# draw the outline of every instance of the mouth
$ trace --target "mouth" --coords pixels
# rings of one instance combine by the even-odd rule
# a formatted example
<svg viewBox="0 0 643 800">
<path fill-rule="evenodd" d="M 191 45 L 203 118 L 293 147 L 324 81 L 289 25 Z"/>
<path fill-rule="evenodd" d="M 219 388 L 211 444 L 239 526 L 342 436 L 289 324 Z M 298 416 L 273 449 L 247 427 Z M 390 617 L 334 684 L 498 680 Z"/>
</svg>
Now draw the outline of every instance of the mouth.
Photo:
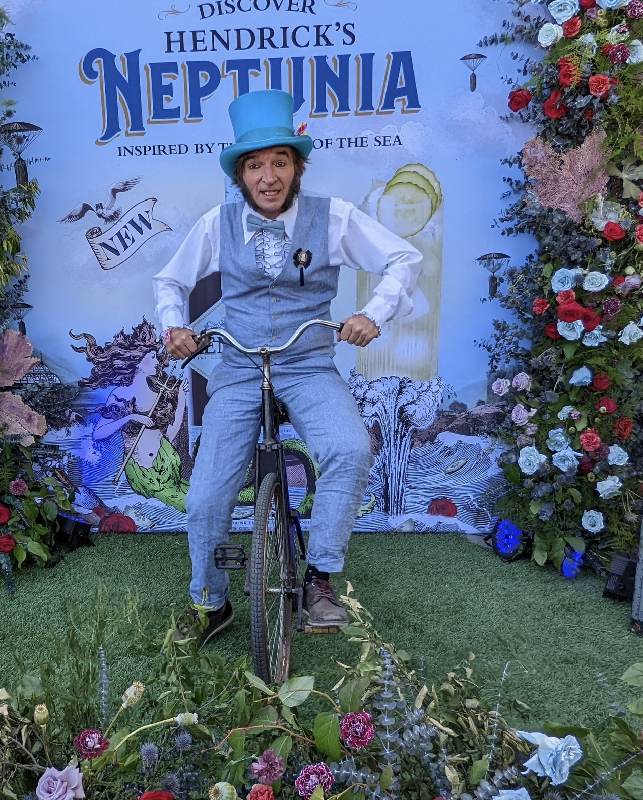
<svg viewBox="0 0 643 800">
<path fill-rule="evenodd" d="M 277 190 L 275 189 L 273 190 L 261 190 L 261 194 L 268 199 L 274 198 L 278 197 L 281 193 L 281 189 Z"/>
</svg>

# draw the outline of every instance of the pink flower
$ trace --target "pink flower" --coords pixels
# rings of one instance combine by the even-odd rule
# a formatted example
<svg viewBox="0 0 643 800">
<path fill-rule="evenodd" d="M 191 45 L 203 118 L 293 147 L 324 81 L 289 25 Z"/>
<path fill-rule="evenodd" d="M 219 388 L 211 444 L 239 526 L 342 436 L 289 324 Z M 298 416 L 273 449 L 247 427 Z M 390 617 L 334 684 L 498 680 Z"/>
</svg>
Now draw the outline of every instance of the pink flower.
<svg viewBox="0 0 643 800">
<path fill-rule="evenodd" d="M 502 396 L 508 392 L 511 384 L 509 380 L 504 378 L 500 378 L 493 382 L 491 387 L 492 391 L 497 395 Z"/>
<path fill-rule="evenodd" d="M 28 488 L 27 484 L 24 480 L 20 479 L 16 479 L 9 483 L 9 490 L 12 495 L 17 496 L 23 496 Z"/>
<path fill-rule="evenodd" d="M 512 387 L 520 391 L 529 391 L 531 387 L 531 378 L 526 372 L 522 372 L 515 375 L 512 380 Z"/>
<path fill-rule="evenodd" d="M 538 429 L 538 425 L 534 423 L 528 423 L 525 427 L 524 429 L 526 434 L 530 436 L 534 436 L 537 433 Z"/>
<path fill-rule="evenodd" d="M 304 767 L 295 781 L 295 785 L 300 796 L 305 800 L 309 800 L 316 788 L 320 785 L 325 793 L 328 791 L 334 782 L 334 779 L 328 766 L 323 762 Z"/>
<path fill-rule="evenodd" d="M 83 759 L 91 759 L 100 756 L 103 752 L 109 748 L 109 741 L 103 737 L 99 730 L 87 729 L 75 737 L 73 744 L 75 748 L 80 754 Z"/>
<path fill-rule="evenodd" d="M 525 407 L 521 404 L 517 404 L 513 409 L 511 413 L 511 419 L 516 425 L 521 426 L 526 425 L 529 419 L 529 413 Z"/>
<path fill-rule="evenodd" d="M 283 775 L 285 770 L 283 757 L 278 757 L 273 749 L 268 749 L 259 757 L 258 762 L 251 764 L 252 775 L 260 784 L 269 785 L 280 779 Z"/>
<path fill-rule="evenodd" d="M 53 767 L 47 767 L 38 782 L 35 793 L 39 800 L 78 800 L 85 797 L 82 784 L 83 775 L 77 767 L 68 766 L 63 770 L 58 770 Z"/>
<path fill-rule="evenodd" d="M 609 59 L 613 65 L 622 65 L 626 64 L 631 54 L 629 48 L 624 42 L 611 47 L 608 54 Z"/>
<path fill-rule="evenodd" d="M 371 716 L 366 712 L 350 712 L 345 715 L 341 721 L 340 732 L 340 739 L 345 742 L 350 747 L 356 749 L 364 748 L 370 744 L 374 735 L 374 729 Z"/>
<path fill-rule="evenodd" d="M 640 0 L 632 0 L 626 8 L 626 15 L 630 18 L 635 19 L 639 19 L 643 18 L 643 2 Z"/>
</svg>

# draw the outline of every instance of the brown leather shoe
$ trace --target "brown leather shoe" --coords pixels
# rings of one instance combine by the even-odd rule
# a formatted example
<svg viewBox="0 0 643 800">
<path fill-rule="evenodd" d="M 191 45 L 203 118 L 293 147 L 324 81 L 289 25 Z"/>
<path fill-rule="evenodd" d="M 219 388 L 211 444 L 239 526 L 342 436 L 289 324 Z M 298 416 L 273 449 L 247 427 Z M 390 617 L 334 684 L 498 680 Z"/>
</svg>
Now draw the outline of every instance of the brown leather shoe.
<svg viewBox="0 0 643 800">
<path fill-rule="evenodd" d="M 197 610 L 188 608 L 185 618 L 178 625 L 172 637 L 173 642 L 189 638 L 195 638 L 199 649 L 209 642 L 214 636 L 222 631 L 234 621 L 234 612 L 230 602 L 226 601 L 225 605 L 220 609 L 213 611 L 207 612 L 208 623 L 205 629 L 199 620 Z"/>
<path fill-rule="evenodd" d="M 340 603 L 333 587 L 329 582 L 318 578 L 315 578 L 303 586 L 304 591 L 303 612 L 308 618 L 308 624 L 312 627 L 339 627 L 349 624 L 348 616 L 346 611 Z"/>
</svg>

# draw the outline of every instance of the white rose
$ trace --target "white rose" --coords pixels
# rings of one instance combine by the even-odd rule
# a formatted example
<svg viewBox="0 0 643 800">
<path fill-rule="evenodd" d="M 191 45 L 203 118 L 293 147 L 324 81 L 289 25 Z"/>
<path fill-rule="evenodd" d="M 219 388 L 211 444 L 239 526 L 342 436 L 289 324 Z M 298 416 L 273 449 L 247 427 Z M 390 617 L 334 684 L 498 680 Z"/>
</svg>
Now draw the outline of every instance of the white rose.
<svg viewBox="0 0 643 800">
<path fill-rule="evenodd" d="M 581 320 L 577 320 L 574 322 L 568 322 L 558 321 L 557 326 L 558 333 L 567 340 L 572 341 L 580 339 L 585 331 L 584 326 Z"/>
<path fill-rule="evenodd" d="M 631 64 L 634 64 L 643 62 L 643 44 L 641 40 L 635 39 L 630 42 L 628 46 L 630 50 L 630 55 L 627 61 Z"/>
<path fill-rule="evenodd" d="M 622 330 L 618 338 L 620 342 L 626 345 L 629 345 L 638 341 L 643 337 L 643 331 L 632 321 Z"/>
<path fill-rule="evenodd" d="M 595 271 L 588 273 L 583 282 L 583 289 L 590 292 L 598 292 L 603 290 L 609 283 L 608 277 L 602 273 Z"/>
<path fill-rule="evenodd" d="M 607 460 L 610 465 L 621 466 L 625 465 L 629 460 L 629 455 L 624 449 L 617 445 L 613 445 L 609 447 L 609 455 L 607 456 Z"/>
<path fill-rule="evenodd" d="M 521 470 L 525 474 L 530 475 L 534 474 L 542 463 L 546 461 L 546 456 L 542 454 L 533 446 L 529 446 L 521 449 L 518 460 L 518 464 Z"/>
<path fill-rule="evenodd" d="M 550 23 L 545 23 L 538 33 L 538 40 L 541 46 L 547 48 L 558 42 L 564 35 L 563 29 L 561 25 Z"/>
<path fill-rule="evenodd" d="M 583 528 L 591 533 L 599 533 L 604 527 L 604 517 L 602 513 L 594 510 L 588 510 L 583 513 L 581 523 Z"/>
<path fill-rule="evenodd" d="M 602 481 L 596 483 L 596 489 L 602 499 L 610 499 L 619 495 L 623 484 L 617 476 L 610 476 Z"/>
<path fill-rule="evenodd" d="M 547 5 L 550 12 L 558 24 L 561 25 L 573 17 L 578 12 L 580 8 L 578 0 L 554 0 Z"/>
</svg>

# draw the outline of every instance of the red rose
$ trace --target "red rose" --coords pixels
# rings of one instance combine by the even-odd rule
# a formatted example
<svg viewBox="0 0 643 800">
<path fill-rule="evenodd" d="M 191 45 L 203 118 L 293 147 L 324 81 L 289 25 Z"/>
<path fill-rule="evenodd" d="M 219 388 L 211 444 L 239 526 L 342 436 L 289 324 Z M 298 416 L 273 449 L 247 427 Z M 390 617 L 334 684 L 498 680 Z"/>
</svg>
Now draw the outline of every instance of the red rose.
<svg viewBox="0 0 643 800">
<path fill-rule="evenodd" d="M 597 5 L 596 0 L 580 0 L 580 4 L 581 8 L 585 11 L 596 6 Z"/>
<path fill-rule="evenodd" d="M 587 455 L 583 455 L 579 463 L 578 467 L 578 471 L 582 474 L 587 474 L 593 470 L 594 463 L 591 458 Z"/>
<path fill-rule="evenodd" d="M 543 111 L 550 119 L 559 119 L 567 115 L 568 108 L 565 104 L 560 102 L 563 94 L 558 90 L 553 90 L 548 99 L 543 105 Z"/>
<path fill-rule="evenodd" d="M 632 432 L 632 420 L 624 416 L 616 420 L 613 427 L 614 432 L 617 438 L 623 440 L 628 439 Z"/>
<path fill-rule="evenodd" d="M 148 791 L 144 793 L 140 796 L 139 800 L 173 800 L 174 796 L 172 793 L 159 790 L 154 791 Z"/>
<path fill-rule="evenodd" d="M 563 23 L 563 32 L 566 38 L 573 38 L 577 36 L 581 29 L 582 21 L 580 17 L 575 16 Z"/>
<path fill-rule="evenodd" d="M 103 516 L 100 520 L 98 528 L 100 533 L 105 533 L 109 532 L 116 533 L 137 533 L 137 525 L 133 519 L 118 512 L 114 512 Z"/>
<path fill-rule="evenodd" d="M 600 312 L 596 312 L 590 308 L 584 308 L 581 318 L 585 331 L 592 331 L 601 323 L 602 319 Z"/>
<path fill-rule="evenodd" d="M 571 323 L 581 319 L 583 315 L 584 309 L 581 305 L 575 302 L 568 302 L 570 303 L 565 303 L 559 306 L 557 310 L 558 319 L 564 322 Z"/>
<path fill-rule="evenodd" d="M 565 290 L 560 292 L 556 296 L 556 300 L 559 304 L 563 304 L 572 302 L 576 300 L 576 296 L 574 290 Z"/>
<path fill-rule="evenodd" d="M 643 244 L 643 224 L 640 224 L 635 227 L 635 238 L 637 243 L 639 244 Z"/>
<path fill-rule="evenodd" d="M 527 107 L 532 98 L 532 93 L 526 89 L 522 88 L 510 92 L 508 106 L 512 112 L 516 112 Z"/>
<path fill-rule="evenodd" d="M 613 399 L 606 397 L 601 397 L 596 404 L 596 409 L 599 413 L 608 415 L 613 414 L 617 410 L 617 406 Z"/>
<path fill-rule="evenodd" d="M 536 298 L 533 302 L 532 306 L 533 310 L 536 315 L 543 315 L 547 311 L 550 306 L 549 302 L 545 299 L 541 298 Z"/>
<path fill-rule="evenodd" d="M 595 111 L 588 109 L 587 108 L 584 112 L 584 116 L 588 121 L 592 121 L 595 115 Z"/>
<path fill-rule="evenodd" d="M 618 241 L 622 239 L 626 236 L 626 232 L 619 223 L 611 222 L 611 221 L 606 223 L 603 233 L 604 237 L 609 241 Z"/>
<path fill-rule="evenodd" d="M 595 429 L 588 429 L 580 435 L 580 441 L 583 449 L 590 452 L 597 449 L 602 443 L 601 437 Z"/>
<path fill-rule="evenodd" d="M 611 381 L 609 377 L 606 373 L 597 373 L 594 378 L 592 384 L 593 388 L 597 390 L 602 391 L 606 390 L 611 385 Z"/>
<path fill-rule="evenodd" d="M 274 793 L 271 785 L 254 784 L 247 796 L 247 800 L 274 800 Z"/>
<path fill-rule="evenodd" d="M 438 498 L 431 501 L 431 502 L 428 508 L 428 513 L 432 515 L 451 517 L 457 517 L 457 506 L 452 501 L 447 498 Z"/>
<path fill-rule="evenodd" d="M 16 546 L 16 542 L 12 535 L 8 534 L 0 536 L 0 553 L 8 553 L 12 551 Z"/>
<path fill-rule="evenodd" d="M 606 55 L 604 56 L 609 56 L 609 54 L 614 45 L 613 45 L 609 43 L 605 43 L 600 49 L 601 54 Z"/>
<path fill-rule="evenodd" d="M 575 87 L 580 82 L 581 74 L 579 67 L 576 63 L 572 62 L 563 65 L 559 71 L 559 85 L 566 87 Z"/>
<path fill-rule="evenodd" d="M 9 508 L 2 504 L 0 504 L 0 525 L 4 525 L 9 520 L 11 516 L 11 512 Z"/>
<path fill-rule="evenodd" d="M 545 333 L 550 339 L 555 340 L 562 338 L 557 328 L 557 323 L 550 323 L 545 326 Z"/>
<path fill-rule="evenodd" d="M 598 97 L 599 96 L 603 99 L 607 98 L 607 94 L 610 87 L 610 81 L 609 77 L 602 74 L 598 74 L 590 77 L 589 80 L 589 90 L 591 94 Z"/>
<path fill-rule="evenodd" d="M 622 285 L 625 281 L 625 277 L 623 276 L 618 276 L 614 278 L 613 282 L 613 286 L 617 287 Z"/>
</svg>

